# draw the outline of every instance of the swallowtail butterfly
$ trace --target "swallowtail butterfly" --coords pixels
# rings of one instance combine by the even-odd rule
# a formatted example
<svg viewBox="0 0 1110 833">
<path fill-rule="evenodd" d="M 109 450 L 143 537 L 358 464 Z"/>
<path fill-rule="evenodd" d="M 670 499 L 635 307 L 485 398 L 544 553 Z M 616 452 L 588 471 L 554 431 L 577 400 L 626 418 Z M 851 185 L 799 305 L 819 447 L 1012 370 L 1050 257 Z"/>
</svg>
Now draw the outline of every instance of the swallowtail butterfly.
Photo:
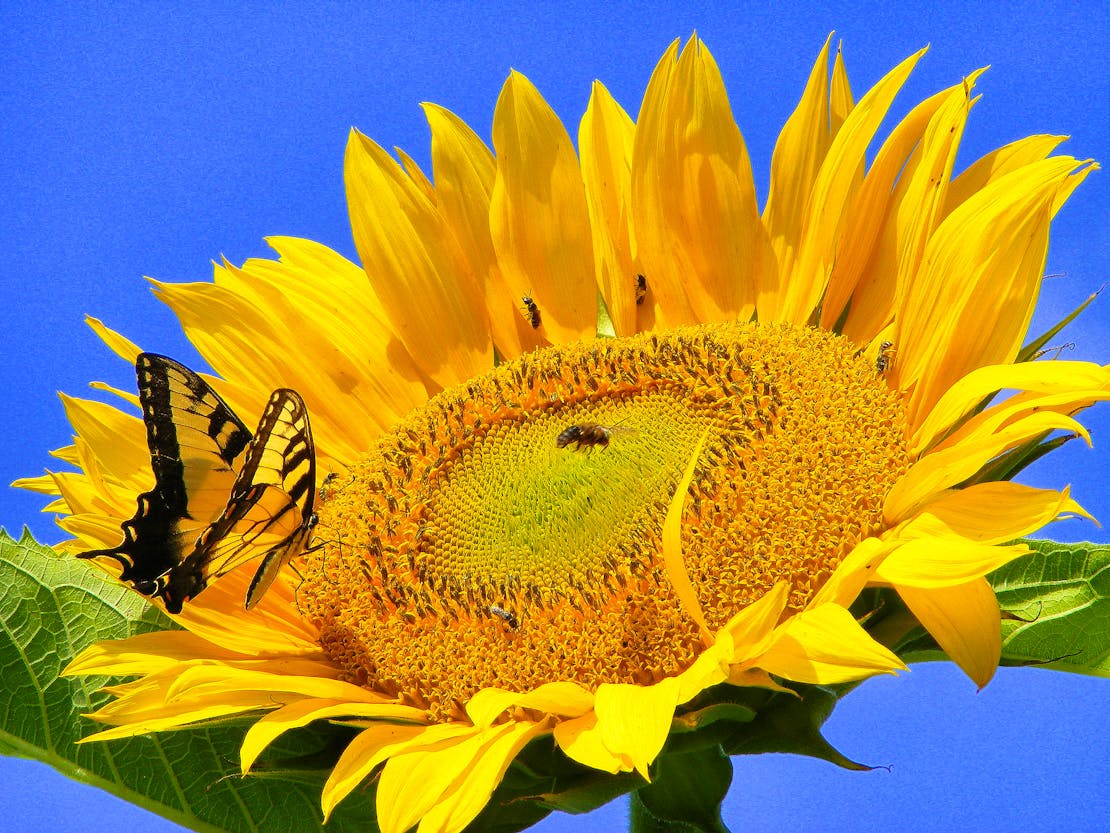
<svg viewBox="0 0 1110 833">
<path fill-rule="evenodd" d="M 136 516 L 122 524 L 124 541 L 114 548 L 81 553 L 82 558 L 112 558 L 122 566 L 121 580 L 130 582 L 139 593 L 161 599 L 170 613 L 180 613 L 183 603 L 199 594 L 211 580 L 254 558 L 263 558 L 246 594 L 246 609 L 254 607 L 289 560 L 306 549 L 314 523 L 315 453 L 307 412 L 300 395 L 288 388 L 273 391 L 254 436 L 203 378 L 167 357 L 143 352 L 135 363 L 155 487 L 139 496 Z"/>
</svg>

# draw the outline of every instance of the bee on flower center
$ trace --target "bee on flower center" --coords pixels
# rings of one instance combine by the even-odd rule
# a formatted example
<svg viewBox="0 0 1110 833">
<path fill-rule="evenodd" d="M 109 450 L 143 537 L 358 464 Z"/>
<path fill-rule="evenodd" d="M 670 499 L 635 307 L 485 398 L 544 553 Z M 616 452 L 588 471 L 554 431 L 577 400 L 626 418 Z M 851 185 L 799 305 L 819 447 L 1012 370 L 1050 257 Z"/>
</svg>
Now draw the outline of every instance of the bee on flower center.
<svg viewBox="0 0 1110 833">
<path fill-rule="evenodd" d="M 563 449 L 574 442 L 576 450 L 596 447 L 607 448 L 613 433 L 619 430 L 630 431 L 630 428 L 618 429 L 619 423 L 608 426 L 595 423 L 582 423 L 567 427 L 556 437 L 556 446 Z"/>
<path fill-rule="evenodd" d="M 522 311 L 534 330 L 541 326 L 541 316 L 539 308 L 532 297 L 528 295 L 524 295 L 521 300 L 524 305 Z"/>
<path fill-rule="evenodd" d="M 489 612 L 504 621 L 513 632 L 519 630 L 520 624 L 516 616 L 510 611 L 497 605 L 490 605 Z"/>
</svg>

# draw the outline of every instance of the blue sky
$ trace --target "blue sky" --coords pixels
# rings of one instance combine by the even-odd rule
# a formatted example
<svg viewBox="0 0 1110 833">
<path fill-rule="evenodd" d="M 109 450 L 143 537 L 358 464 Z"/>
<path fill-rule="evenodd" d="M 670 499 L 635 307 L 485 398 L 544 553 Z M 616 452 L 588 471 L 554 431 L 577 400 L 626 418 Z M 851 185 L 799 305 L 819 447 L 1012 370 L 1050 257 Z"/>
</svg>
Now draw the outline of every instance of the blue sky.
<svg viewBox="0 0 1110 833">
<path fill-rule="evenodd" d="M 0 262 L 0 384 L 9 401 L 0 412 L 0 483 L 41 472 L 71 436 L 56 391 L 86 396 L 91 379 L 133 390 L 133 371 L 107 350 L 81 321 L 93 314 L 146 348 L 199 364 L 168 310 L 153 298 L 143 276 L 185 282 L 211 279 L 211 259 L 268 256 L 265 235 L 313 237 L 353 259 L 342 181 L 343 149 L 350 126 L 427 162 L 428 137 L 419 102 L 435 101 L 458 113 L 487 139 L 496 95 L 511 67 L 530 77 L 575 134 L 593 79 L 600 78 L 633 115 L 655 62 L 672 39 L 699 32 L 721 66 L 763 196 L 775 136 L 794 106 L 824 37 L 836 30 L 857 96 L 911 51 L 932 45 L 894 106 L 897 113 L 988 63 L 957 167 L 1006 142 L 1034 133 L 1070 133 L 1063 152 L 1110 162 L 1110 13 L 1099 4 L 822 4 L 820 10 L 800 4 L 540 5 L 526 12 L 509 5 L 424 4 L 311 4 L 231 9 L 217 4 L 118 4 L 72 9 L 5 3 L 0 12 L 0 236 L 5 257 Z M 842 703 L 827 726 L 828 736 L 852 757 L 891 769 L 849 774 L 824 763 L 778 755 L 738 759 L 725 819 L 733 829 L 832 830 L 888 829 L 1073 830 L 1101 827 L 1110 798 L 1105 720 L 1110 681 L 1035 670 L 1005 670 L 982 692 L 947 665 L 866 683 Z M 68 829 L 79 819 L 83 833 L 180 829 L 35 763 L 0 758 L 7 831 Z M 1110 181 L 1101 171 L 1091 176 L 1057 218 L 1043 295 L 1033 329 L 1043 329 L 1110 278 Z M 1073 496 L 1104 521 L 1110 520 L 1110 406 L 1087 413 L 1096 449 L 1074 444 L 1028 471 L 1024 481 L 1048 488 L 1073 483 Z M 62 538 L 36 496 L 1 487 L 0 524 L 16 535 L 25 523 L 46 543 Z M 1076 342 L 1068 358 L 1110 361 L 1109 292 L 1062 340 Z M 552 816 L 537 828 L 546 831 L 582 831 L 623 825 L 619 802 L 587 817 Z M 1047 531 L 1055 539 L 1110 541 L 1108 530 L 1072 521 Z"/>
</svg>

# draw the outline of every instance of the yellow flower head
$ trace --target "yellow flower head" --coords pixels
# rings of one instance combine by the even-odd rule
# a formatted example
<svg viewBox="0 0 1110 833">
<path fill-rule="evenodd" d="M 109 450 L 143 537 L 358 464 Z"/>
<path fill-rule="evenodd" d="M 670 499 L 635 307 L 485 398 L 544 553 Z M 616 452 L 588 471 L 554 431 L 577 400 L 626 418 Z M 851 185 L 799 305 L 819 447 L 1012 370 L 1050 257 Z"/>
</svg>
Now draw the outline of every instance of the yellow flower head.
<svg viewBox="0 0 1110 833">
<path fill-rule="evenodd" d="M 242 744 L 243 771 L 284 731 L 332 718 L 362 728 L 340 757 L 323 792 L 325 814 L 381 765 L 377 819 L 383 831 L 459 831 L 480 811 L 519 750 L 548 733 L 568 757 L 601 771 L 649 774 L 679 708 L 713 684 L 839 683 L 904 667 L 847 612 L 866 585 L 888 586 L 978 685 L 988 682 L 1000 658 L 999 607 L 983 575 L 1027 551 L 1008 544 L 1065 514 L 1086 514 L 1067 494 L 1008 482 L 1055 431 L 1088 438 L 1075 413 L 1110 396 L 1110 371 L 1089 363 L 1032 359 L 1023 346 L 1041 282 L 1051 217 L 1095 164 L 1051 153 L 1061 138 L 1034 135 L 988 154 L 955 178 L 952 170 L 978 73 L 920 103 L 865 157 L 891 102 L 922 53 L 909 57 L 855 102 L 839 53 L 829 76 L 827 43 L 774 150 L 768 203 L 759 211 L 748 155 L 713 57 L 696 38 L 661 57 L 635 122 L 597 82 L 576 143 L 525 76 L 510 74 L 493 113 L 493 152 L 449 110 L 426 104 L 432 136 L 432 177 L 353 131 L 344 164 L 350 215 L 361 267 L 306 239 L 271 238 L 279 259 L 217 266 L 213 283 L 154 285 L 220 378 L 211 383 L 248 424 L 276 387 L 298 390 L 311 414 L 320 479 L 312 544 L 253 609 L 242 610 L 252 566 L 230 572 L 186 604 L 176 619 L 185 629 L 89 647 L 66 673 L 139 676 L 92 718 L 112 726 L 94 737 L 115 738 L 262 710 Z M 113 547 L 151 477 L 141 421 L 103 404 L 65 399 L 78 440 L 60 456 L 81 469 L 21 483 L 54 494 L 74 551 Z M 95 320 L 91 323 L 117 353 L 132 362 L 140 349 Z"/>
</svg>

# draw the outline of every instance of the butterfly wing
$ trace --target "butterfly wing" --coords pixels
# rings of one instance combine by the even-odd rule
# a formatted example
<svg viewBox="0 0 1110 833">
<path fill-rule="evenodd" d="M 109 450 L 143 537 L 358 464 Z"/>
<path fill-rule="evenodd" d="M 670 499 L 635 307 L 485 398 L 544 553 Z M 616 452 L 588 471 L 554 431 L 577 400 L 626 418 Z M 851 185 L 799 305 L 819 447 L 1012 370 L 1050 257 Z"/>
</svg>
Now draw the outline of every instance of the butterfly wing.
<svg viewBox="0 0 1110 833">
<path fill-rule="evenodd" d="M 304 549 L 315 521 L 314 506 L 316 473 L 314 447 L 306 408 L 299 394 L 290 389 L 279 389 L 272 393 L 222 514 L 203 532 L 191 554 L 169 573 L 163 598 L 177 606 L 203 589 L 211 578 L 220 576 L 261 555 L 262 561 L 248 589 L 245 607 L 252 608 L 275 580 L 281 568 Z"/>
<path fill-rule="evenodd" d="M 250 443 L 252 433 L 202 378 L 170 358 L 145 352 L 136 359 L 136 372 L 155 486 L 138 497 L 136 516 L 122 524 L 124 540 L 118 547 L 81 553 L 80 558 L 112 558 L 122 567 L 121 580 L 131 582 L 135 589 L 146 595 L 161 595 L 169 573 L 188 557 L 198 537 L 223 510 L 241 460 Z"/>
</svg>

